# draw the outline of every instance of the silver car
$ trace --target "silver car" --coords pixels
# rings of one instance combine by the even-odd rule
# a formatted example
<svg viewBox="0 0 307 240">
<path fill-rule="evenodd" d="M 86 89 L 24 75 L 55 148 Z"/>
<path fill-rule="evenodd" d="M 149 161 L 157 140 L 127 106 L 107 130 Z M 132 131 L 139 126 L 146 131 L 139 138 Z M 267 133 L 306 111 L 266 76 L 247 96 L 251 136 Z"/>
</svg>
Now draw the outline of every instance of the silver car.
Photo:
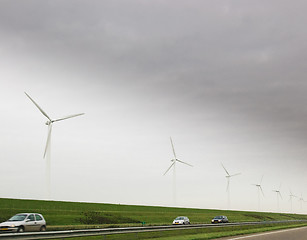
<svg viewBox="0 0 307 240">
<path fill-rule="evenodd" d="M 180 216 L 175 219 L 174 220 L 172 224 L 174 225 L 181 224 L 190 224 L 190 221 L 188 217 L 184 216 Z"/>
<path fill-rule="evenodd" d="M 228 223 L 229 222 L 227 217 L 225 216 L 217 216 L 215 217 L 211 220 L 211 222 L 212 224 L 217 223 Z"/>
<path fill-rule="evenodd" d="M 15 232 L 34 231 L 46 231 L 46 222 L 44 218 L 41 214 L 35 213 L 21 213 L 15 215 L 5 222 L 0 223 L 0 232 Z"/>
</svg>

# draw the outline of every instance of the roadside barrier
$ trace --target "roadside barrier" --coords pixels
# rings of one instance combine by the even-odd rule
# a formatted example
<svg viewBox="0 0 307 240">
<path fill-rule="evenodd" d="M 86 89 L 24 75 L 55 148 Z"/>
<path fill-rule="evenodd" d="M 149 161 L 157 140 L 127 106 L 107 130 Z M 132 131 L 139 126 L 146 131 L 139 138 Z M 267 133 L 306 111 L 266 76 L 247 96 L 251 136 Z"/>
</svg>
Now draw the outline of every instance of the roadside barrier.
<svg viewBox="0 0 307 240">
<path fill-rule="evenodd" d="M 13 239 L 21 239 L 25 240 L 40 239 L 50 239 L 61 238 L 80 237 L 92 236 L 105 235 L 120 234 L 129 233 L 139 233 L 143 232 L 164 231 L 189 229 L 206 228 L 214 227 L 237 226 L 250 225 L 271 224 L 286 223 L 307 222 L 307 220 L 290 220 L 286 221 L 273 221 L 251 222 L 230 223 L 216 224 L 202 224 L 180 225 L 156 226 L 140 227 L 118 228 L 89 229 L 83 230 L 56 231 L 36 232 L 14 233 L 0 233 L 0 240 Z"/>
</svg>

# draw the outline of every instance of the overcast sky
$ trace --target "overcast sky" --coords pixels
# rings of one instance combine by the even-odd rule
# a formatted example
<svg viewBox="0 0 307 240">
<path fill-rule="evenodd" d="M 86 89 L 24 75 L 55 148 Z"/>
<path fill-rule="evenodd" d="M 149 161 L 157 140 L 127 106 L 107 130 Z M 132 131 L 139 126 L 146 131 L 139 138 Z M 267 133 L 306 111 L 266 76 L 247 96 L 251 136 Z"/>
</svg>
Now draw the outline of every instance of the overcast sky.
<svg viewBox="0 0 307 240">
<path fill-rule="evenodd" d="M 170 141 L 172 137 L 178 158 L 195 166 L 176 165 L 177 188 L 176 206 L 227 209 L 226 177 L 221 162 L 231 174 L 241 172 L 242 174 L 231 179 L 230 188 L 231 209 L 257 210 L 258 196 L 254 183 L 258 183 L 264 173 L 262 185 L 265 197 L 261 197 L 261 211 L 278 211 L 275 189 L 281 188 L 280 211 L 290 212 L 289 192 L 307 198 L 307 148 L 307 86 L 306 73 L 307 55 L 306 1 L 260 0 L 191 0 L 187 1 L 147 0 L 98 1 L 72 0 L 32 1 L 0 0 L 0 110 L 1 114 L 0 137 L 0 197 L 45 199 L 45 161 L 43 155 L 47 137 L 46 119 L 26 96 L 26 91 L 52 119 L 84 111 L 85 115 L 54 123 L 51 148 L 51 199 L 60 200 L 150 205 L 174 206 L 172 170 L 163 176 L 173 157 Z M 299 199 L 293 199 L 293 212 L 307 212 L 307 204 L 300 205 Z"/>
</svg>

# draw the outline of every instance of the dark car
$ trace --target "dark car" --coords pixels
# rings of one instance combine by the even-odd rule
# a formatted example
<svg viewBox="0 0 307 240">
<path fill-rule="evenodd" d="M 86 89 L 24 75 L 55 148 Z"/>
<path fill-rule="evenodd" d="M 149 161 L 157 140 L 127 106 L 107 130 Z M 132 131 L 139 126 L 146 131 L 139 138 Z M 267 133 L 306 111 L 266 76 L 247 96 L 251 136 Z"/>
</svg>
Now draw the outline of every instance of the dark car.
<svg viewBox="0 0 307 240">
<path fill-rule="evenodd" d="M 212 219 L 211 222 L 211 223 L 215 224 L 213 223 L 228 223 L 229 222 L 227 217 L 225 216 L 224 216 L 220 215 L 222 216 L 217 216 Z"/>
</svg>

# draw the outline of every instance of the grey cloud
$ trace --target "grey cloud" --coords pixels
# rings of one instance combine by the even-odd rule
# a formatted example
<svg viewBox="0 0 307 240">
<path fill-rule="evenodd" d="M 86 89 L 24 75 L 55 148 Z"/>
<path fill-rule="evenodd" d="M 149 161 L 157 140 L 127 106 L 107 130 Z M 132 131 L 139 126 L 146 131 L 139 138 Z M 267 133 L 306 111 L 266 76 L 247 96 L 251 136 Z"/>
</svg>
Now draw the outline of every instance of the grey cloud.
<svg viewBox="0 0 307 240">
<path fill-rule="evenodd" d="M 67 104 L 79 106 L 86 107 L 89 112 L 85 118 L 87 131 L 82 132 L 87 140 L 95 139 L 93 146 L 95 155 L 90 155 L 94 162 L 101 162 L 96 155 L 118 160 L 120 149 L 126 149 L 124 142 L 131 133 L 130 145 L 146 135 L 155 136 L 153 148 L 158 152 L 160 138 L 169 137 L 173 131 L 178 136 L 189 138 L 182 145 L 188 147 L 193 144 L 200 146 L 200 142 L 212 148 L 200 148 L 200 155 L 205 149 L 218 163 L 223 157 L 233 162 L 236 167 L 244 166 L 244 160 L 236 159 L 237 149 L 242 149 L 243 158 L 256 158 L 259 154 L 267 158 L 278 155 L 272 162 L 279 163 L 279 152 L 286 160 L 293 153 L 304 167 L 305 153 L 300 150 L 306 143 L 306 127 L 307 113 L 305 109 L 306 97 L 305 71 L 306 39 L 306 4 L 303 0 L 292 3 L 285 1 L 99 1 L 10 1 L 1 1 L 0 16 L 1 53 L 6 67 L 2 79 L 15 76 L 21 87 L 32 88 L 38 99 L 47 99 L 56 92 L 59 98 L 48 103 L 59 107 L 58 100 L 65 100 L 61 95 L 68 94 Z M 6 83 L 12 94 L 15 85 Z M 140 150 L 140 158 L 147 154 Z M 84 143 L 89 153 L 92 148 Z M 288 149 L 279 150 L 290 144 Z M 109 137 L 105 143 L 104 134 Z M 137 165 L 138 155 L 134 152 L 136 160 Z M 109 146 L 108 155 L 104 152 Z M 105 146 L 102 151 L 99 144 Z M 110 163 L 102 162 L 109 167 Z"/>
</svg>

